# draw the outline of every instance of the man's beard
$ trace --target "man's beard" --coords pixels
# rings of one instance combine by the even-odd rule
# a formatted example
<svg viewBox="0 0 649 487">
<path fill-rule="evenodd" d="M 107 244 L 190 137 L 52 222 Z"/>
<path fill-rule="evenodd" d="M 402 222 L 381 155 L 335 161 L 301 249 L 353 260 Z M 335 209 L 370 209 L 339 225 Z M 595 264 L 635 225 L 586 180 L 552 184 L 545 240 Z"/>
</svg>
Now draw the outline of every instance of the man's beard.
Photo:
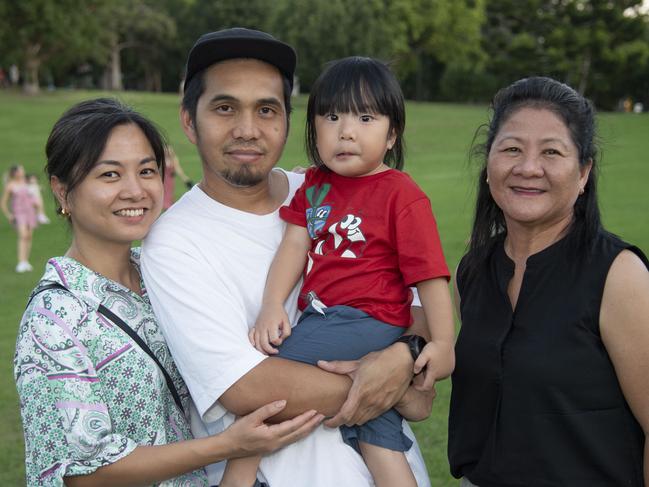
<svg viewBox="0 0 649 487">
<path fill-rule="evenodd" d="M 235 170 L 228 168 L 218 173 L 222 178 L 234 186 L 241 187 L 250 187 L 255 186 L 263 181 L 264 176 L 251 170 L 250 166 L 246 164 L 241 165 Z"/>
</svg>

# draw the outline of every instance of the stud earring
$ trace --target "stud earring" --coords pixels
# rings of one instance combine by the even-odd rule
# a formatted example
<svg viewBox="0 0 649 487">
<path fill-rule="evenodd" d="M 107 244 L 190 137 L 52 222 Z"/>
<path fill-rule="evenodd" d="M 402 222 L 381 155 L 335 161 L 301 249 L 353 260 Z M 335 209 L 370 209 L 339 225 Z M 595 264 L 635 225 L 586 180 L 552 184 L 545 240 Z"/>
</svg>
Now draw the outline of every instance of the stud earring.
<svg viewBox="0 0 649 487">
<path fill-rule="evenodd" d="M 489 182 L 489 178 L 487 175 L 486 179 L 486 183 L 488 186 Z"/>
<path fill-rule="evenodd" d="M 64 217 L 66 217 L 66 218 L 70 216 L 70 211 L 65 208 L 62 207 L 60 210 L 60 214 Z"/>
</svg>

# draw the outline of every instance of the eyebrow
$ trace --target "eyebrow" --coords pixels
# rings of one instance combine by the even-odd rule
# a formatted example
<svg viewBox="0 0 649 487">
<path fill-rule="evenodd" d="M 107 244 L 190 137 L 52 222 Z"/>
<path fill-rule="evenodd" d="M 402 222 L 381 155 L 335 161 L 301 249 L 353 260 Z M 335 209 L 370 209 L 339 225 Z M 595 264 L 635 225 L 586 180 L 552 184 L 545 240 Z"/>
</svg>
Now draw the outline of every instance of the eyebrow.
<svg viewBox="0 0 649 487">
<path fill-rule="evenodd" d="M 123 167 L 123 165 L 120 161 L 112 160 L 102 160 L 97 162 L 96 166 L 100 165 L 104 165 L 115 166 Z M 150 156 L 143 159 L 139 162 L 139 165 L 147 164 L 148 163 L 154 161 L 152 162 L 157 162 L 155 158 Z"/>
<path fill-rule="evenodd" d="M 549 137 L 541 139 L 540 140 L 541 143 L 558 143 L 565 147 L 569 147 L 562 139 L 555 137 Z M 523 138 L 512 135 L 506 135 L 499 139 L 497 143 L 502 143 L 508 140 L 513 140 L 520 143 L 526 142 Z"/>
<path fill-rule="evenodd" d="M 232 95 L 222 94 L 217 94 L 209 101 L 209 105 L 213 105 L 220 102 L 239 102 L 240 100 Z M 255 100 L 255 104 L 260 105 L 270 105 L 275 106 L 279 108 L 283 108 L 283 103 L 279 99 L 275 97 L 268 97 Z"/>
</svg>

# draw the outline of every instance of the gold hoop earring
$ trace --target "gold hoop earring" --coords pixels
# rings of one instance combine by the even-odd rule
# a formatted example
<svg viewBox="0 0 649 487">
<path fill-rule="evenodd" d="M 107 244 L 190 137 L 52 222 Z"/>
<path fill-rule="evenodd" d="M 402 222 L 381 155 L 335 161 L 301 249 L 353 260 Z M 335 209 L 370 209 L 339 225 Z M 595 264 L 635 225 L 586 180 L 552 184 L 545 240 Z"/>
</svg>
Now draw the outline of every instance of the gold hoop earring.
<svg viewBox="0 0 649 487">
<path fill-rule="evenodd" d="M 68 218 L 70 215 L 70 211 L 65 208 L 62 207 L 60 210 L 60 213 L 63 217 Z"/>
</svg>

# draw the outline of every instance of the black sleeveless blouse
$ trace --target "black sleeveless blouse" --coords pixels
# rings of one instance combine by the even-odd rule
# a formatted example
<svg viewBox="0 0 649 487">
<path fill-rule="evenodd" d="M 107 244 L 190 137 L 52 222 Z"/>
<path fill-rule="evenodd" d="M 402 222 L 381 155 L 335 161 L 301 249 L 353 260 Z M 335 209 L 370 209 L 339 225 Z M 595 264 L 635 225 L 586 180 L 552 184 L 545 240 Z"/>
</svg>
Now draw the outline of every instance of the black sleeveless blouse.
<svg viewBox="0 0 649 487">
<path fill-rule="evenodd" d="M 506 287 L 514 274 L 514 264 L 505 253 L 502 241 L 498 242 L 476 278 L 468 280 L 464 260 L 460 263 L 457 279 L 461 300 L 462 327 L 456 345 L 456 368 L 452 376 L 448 453 L 452 474 L 458 478 L 464 476 L 481 487 L 643 486 L 643 459 L 644 435 L 624 398 L 614 369 L 600 336 L 599 315 L 604 286 L 609 269 L 616 256 L 624 249 L 632 250 L 649 266 L 649 262 L 640 250 L 603 231 L 595 239 L 589 256 L 574 256 L 565 238 L 528 259 L 516 309 L 512 310 Z"/>
</svg>

